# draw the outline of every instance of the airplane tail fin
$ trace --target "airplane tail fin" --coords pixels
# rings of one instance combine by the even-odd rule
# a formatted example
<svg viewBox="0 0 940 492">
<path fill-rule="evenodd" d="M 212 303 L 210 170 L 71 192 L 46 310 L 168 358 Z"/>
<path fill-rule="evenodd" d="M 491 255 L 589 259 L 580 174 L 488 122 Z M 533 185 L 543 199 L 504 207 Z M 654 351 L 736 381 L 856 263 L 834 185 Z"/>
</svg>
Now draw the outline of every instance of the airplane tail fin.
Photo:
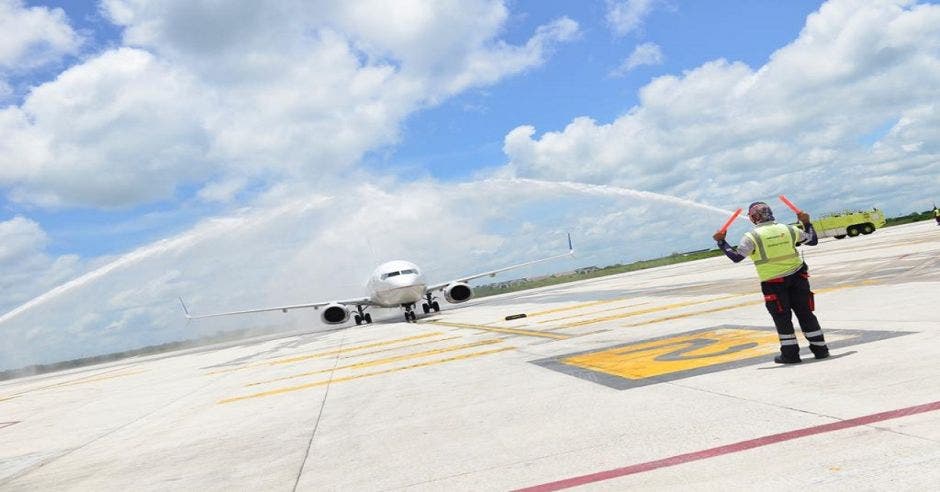
<svg viewBox="0 0 940 492">
<path fill-rule="evenodd" d="M 185 316 L 187 320 L 187 322 L 191 321 L 193 318 L 190 313 L 186 305 L 181 297 L 179 297 L 179 301 L 182 307 Z"/>
</svg>

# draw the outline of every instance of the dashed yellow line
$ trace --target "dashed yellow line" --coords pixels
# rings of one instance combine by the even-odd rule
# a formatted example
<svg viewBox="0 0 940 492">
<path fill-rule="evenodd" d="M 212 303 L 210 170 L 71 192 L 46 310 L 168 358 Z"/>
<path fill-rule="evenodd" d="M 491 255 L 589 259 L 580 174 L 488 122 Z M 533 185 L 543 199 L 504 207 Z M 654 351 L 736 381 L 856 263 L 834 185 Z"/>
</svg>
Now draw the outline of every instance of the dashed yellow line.
<svg viewBox="0 0 940 492">
<path fill-rule="evenodd" d="M 399 350 L 418 346 L 432 344 L 462 338 L 460 335 L 459 335 L 423 341 L 410 344 L 406 344 L 393 347 L 389 347 L 377 350 L 352 354 L 344 355 L 339 359 L 357 358 L 380 353 Z"/>
<path fill-rule="evenodd" d="M 623 325 L 623 327 L 636 327 L 695 316 L 755 305 L 764 304 L 762 299 L 757 301 L 751 301 L 693 312 L 674 315 Z M 853 284 L 837 286 L 819 289 L 814 291 L 815 294 L 819 294 L 832 292 L 847 289 L 872 285 L 878 282 L 867 280 L 859 284 Z"/>
<path fill-rule="evenodd" d="M 256 398 L 278 395 L 321 386 L 370 377 L 385 374 L 461 360 L 492 354 L 514 349 L 516 347 L 504 347 L 497 349 L 479 352 L 468 353 L 442 359 L 438 359 L 415 364 L 378 371 L 356 375 L 319 381 L 311 383 L 252 394 L 219 400 L 217 403 L 222 404 Z"/>
<path fill-rule="evenodd" d="M 615 311 L 621 311 L 628 308 L 632 308 L 643 305 L 649 304 L 649 302 L 638 303 L 629 305 L 603 309 L 591 312 L 592 313 L 581 313 L 540 321 L 537 323 L 544 324 L 548 324 L 569 319 L 580 318 L 594 314 Z"/>
<path fill-rule="evenodd" d="M 650 308 L 632 311 L 584 320 L 566 324 L 556 328 L 559 329 L 570 328 L 593 324 L 607 321 L 611 321 L 646 314 L 674 309 L 724 300 L 751 294 L 736 294 L 703 300 L 679 302 Z"/>
<path fill-rule="evenodd" d="M 542 331 L 527 330 L 514 328 L 505 328 L 471 324 L 450 322 L 435 320 L 431 320 L 426 322 L 438 325 L 479 330 L 493 332 L 535 337 L 548 338 L 559 340 L 571 338 L 571 335 L 560 334 Z"/>
<path fill-rule="evenodd" d="M 418 358 L 475 347 L 497 343 L 501 342 L 501 339 L 488 339 L 470 343 L 414 353 L 406 354 L 368 361 L 314 371 L 310 371 L 248 384 L 244 385 L 247 387 L 255 386 L 263 384 L 330 372 L 335 370 L 354 369 L 379 365 L 405 360 Z"/>
<path fill-rule="evenodd" d="M 110 374 L 110 372 L 102 374 L 83 377 L 78 379 L 49 385 L 25 390 L 11 395 L 0 397 L 0 401 L 6 401 L 26 394 L 43 390 L 88 383 L 128 376 L 142 373 L 147 371 L 145 368 L 128 372 L 123 372 L 116 374 Z"/>
<path fill-rule="evenodd" d="M 269 361 L 265 361 L 265 364 L 274 365 L 288 364 L 310 359 L 346 353 L 363 349 L 382 346 L 429 337 L 442 335 L 442 332 L 434 332 L 396 339 L 359 345 L 326 351 L 305 355 L 273 360 Z"/>
<path fill-rule="evenodd" d="M 752 301 L 703 310 L 690 313 L 686 313 L 663 317 L 634 323 L 622 325 L 624 327 L 634 327 L 652 324 L 706 314 L 745 307 L 765 303 L 761 300 L 759 301 Z"/>
<path fill-rule="evenodd" d="M 560 312 L 575 310 L 598 305 L 620 302 L 632 299 L 634 297 L 620 297 L 620 298 L 601 300 L 567 306 L 535 312 L 527 313 L 527 317 L 533 317 Z M 635 305 L 640 305 L 646 303 L 640 303 Z"/>
<path fill-rule="evenodd" d="M 213 375 L 231 372 L 261 366 L 287 364 L 315 358 L 347 353 L 368 348 L 383 346 L 419 339 L 445 334 L 441 332 L 433 332 L 418 335 L 383 341 L 347 347 L 298 356 L 256 362 L 239 367 L 219 370 L 206 373 L 206 375 Z"/>
</svg>

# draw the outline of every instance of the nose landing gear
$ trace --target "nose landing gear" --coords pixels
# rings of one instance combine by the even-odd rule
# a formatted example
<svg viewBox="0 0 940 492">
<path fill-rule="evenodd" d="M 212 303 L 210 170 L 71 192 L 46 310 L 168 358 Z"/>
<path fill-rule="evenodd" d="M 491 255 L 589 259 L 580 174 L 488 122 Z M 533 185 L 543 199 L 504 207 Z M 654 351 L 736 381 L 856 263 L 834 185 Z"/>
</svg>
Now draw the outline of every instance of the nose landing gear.
<svg viewBox="0 0 940 492">
<path fill-rule="evenodd" d="M 404 314 L 406 322 L 412 322 L 412 323 L 416 322 L 416 314 L 414 311 L 415 304 L 403 304 L 402 306 L 406 312 Z"/>
</svg>

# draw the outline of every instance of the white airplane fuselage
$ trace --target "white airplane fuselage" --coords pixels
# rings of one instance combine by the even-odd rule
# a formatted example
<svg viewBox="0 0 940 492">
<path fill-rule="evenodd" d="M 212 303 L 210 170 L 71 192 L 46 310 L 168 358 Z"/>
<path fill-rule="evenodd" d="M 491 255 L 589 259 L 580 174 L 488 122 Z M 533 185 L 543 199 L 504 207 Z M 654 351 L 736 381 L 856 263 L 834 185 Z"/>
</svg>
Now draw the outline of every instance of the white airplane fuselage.
<svg viewBox="0 0 940 492">
<path fill-rule="evenodd" d="M 398 307 L 417 303 L 424 299 L 427 291 L 427 283 L 422 271 L 413 263 L 401 260 L 397 260 L 384 263 L 375 269 L 367 282 L 367 286 L 371 300 L 376 304 L 383 307 Z"/>
</svg>

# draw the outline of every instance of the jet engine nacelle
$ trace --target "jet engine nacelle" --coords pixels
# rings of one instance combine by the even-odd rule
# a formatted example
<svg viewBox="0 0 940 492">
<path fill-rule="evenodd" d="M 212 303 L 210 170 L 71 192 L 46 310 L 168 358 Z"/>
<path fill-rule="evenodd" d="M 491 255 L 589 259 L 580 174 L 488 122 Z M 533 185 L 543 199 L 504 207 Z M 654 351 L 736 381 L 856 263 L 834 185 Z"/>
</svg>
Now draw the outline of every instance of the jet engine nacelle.
<svg viewBox="0 0 940 492">
<path fill-rule="evenodd" d="M 321 320 L 326 324 L 340 324 L 346 322 L 350 316 L 350 311 L 346 306 L 335 303 L 331 303 L 324 307 L 321 314 Z"/>
<path fill-rule="evenodd" d="M 453 283 L 444 288 L 443 293 L 446 300 L 450 303 L 461 303 L 470 300 L 473 296 L 473 290 L 468 284 L 461 282 Z"/>
</svg>

